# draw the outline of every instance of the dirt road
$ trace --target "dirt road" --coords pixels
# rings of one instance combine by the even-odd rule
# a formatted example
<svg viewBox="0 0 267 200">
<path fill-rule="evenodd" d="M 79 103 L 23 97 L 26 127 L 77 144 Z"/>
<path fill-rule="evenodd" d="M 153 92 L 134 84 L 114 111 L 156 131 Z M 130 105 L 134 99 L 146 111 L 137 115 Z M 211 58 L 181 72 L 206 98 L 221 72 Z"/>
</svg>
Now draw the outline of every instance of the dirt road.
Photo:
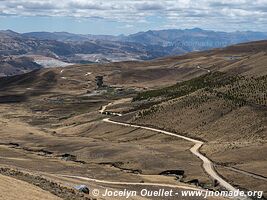
<svg viewBox="0 0 267 200">
<path fill-rule="evenodd" d="M 236 191 L 238 190 L 220 176 L 214 168 L 214 165 L 211 160 L 210 161 L 207 157 L 200 153 L 200 149 L 204 143 L 201 141 L 197 140 L 184 136 L 173 133 L 166 131 L 154 128 L 126 123 L 118 122 L 111 120 L 107 118 L 102 120 L 105 122 L 110 123 L 118 125 L 130 127 L 143 129 L 156 132 L 174 137 L 182 138 L 183 139 L 191 142 L 195 144 L 194 145 L 190 150 L 194 155 L 201 159 L 203 163 L 203 167 L 206 172 L 210 177 L 218 182 L 221 186 L 230 191 Z M 107 105 L 102 107 L 102 108 L 99 113 L 105 114 L 105 111 L 108 106 L 112 105 L 112 102 Z M 248 199 L 250 198 L 244 197 L 238 197 L 238 199 L 243 200 Z M 112 115 L 114 113 L 108 113 Z"/>
<path fill-rule="evenodd" d="M 135 128 L 139 128 L 156 132 L 167 135 L 184 139 L 185 140 L 192 142 L 195 144 L 190 150 L 193 154 L 200 158 L 203 162 L 203 167 L 204 169 L 213 179 L 218 181 L 220 185 L 230 191 L 234 191 L 237 189 L 227 182 L 222 178 L 221 178 L 215 170 L 213 166 L 213 163 L 206 157 L 199 152 L 199 150 L 203 144 L 203 142 L 190 138 L 166 131 L 149 127 L 136 125 L 113 121 L 108 118 L 102 120 L 105 122 L 119 125 L 124 126 L 126 126 Z"/>
</svg>

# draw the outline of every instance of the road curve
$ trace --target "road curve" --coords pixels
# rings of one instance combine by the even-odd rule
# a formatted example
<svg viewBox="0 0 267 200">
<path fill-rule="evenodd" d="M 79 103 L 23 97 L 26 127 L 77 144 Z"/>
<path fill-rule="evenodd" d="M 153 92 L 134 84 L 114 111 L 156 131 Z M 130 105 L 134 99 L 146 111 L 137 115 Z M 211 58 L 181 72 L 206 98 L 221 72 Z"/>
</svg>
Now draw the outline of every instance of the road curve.
<svg viewBox="0 0 267 200">
<path fill-rule="evenodd" d="M 114 103 L 110 103 L 107 105 L 102 106 L 100 110 L 99 109 L 99 113 L 109 115 L 118 116 L 122 116 L 122 114 L 118 113 L 111 112 L 107 112 L 106 109 L 107 107 L 113 104 Z"/>
<path fill-rule="evenodd" d="M 214 167 L 214 165 L 211 160 L 207 158 L 207 157 L 200 153 L 200 149 L 204 143 L 201 141 L 177 134 L 159 129 L 143 126 L 120 122 L 114 121 L 108 118 L 103 119 L 104 123 L 105 122 L 123 126 L 137 128 L 143 129 L 156 132 L 167 135 L 183 139 L 194 143 L 194 145 L 190 150 L 194 155 L 201 159 L 203 163 L 203 167 L 207 174 L 219 183 L 221 186 L 230 191 L 238 191 L 238 189 L 237 189 L 221 177 L 217 172 Z M 99 112 L 102 114 L 108 114 L 118 116 L 122 116 L 121 114 L 115 113 L 106 112 L 107 107 L 113 104 L 114 103 L 109 103 L 108 105 L 102 106 L 101 110 Z M 242 200 L 247 200 L 251 198 L 246 197 L 237 197 L 237 199 Z"/>
<path fill-rule="evenodd" d="M 147 130 L 156 132 L 167 135 L 183 139 L 194 143 L 195 144 L 190 150 L 193 154 L 200 158 L 203 162 L 203 167 L 206 172 L 214 179 L 217 180 L 220 185 L 230 191 L 236 191 L 237 189 L 235 188 L 230 184 L 226 181 L 219 175 L 218 174 L 214 168 L 213 164 L 209 159 L 199 152 L 199 149 L 202 147 L 203 143 L 202 141 L 196 140 L 191 138 L 166 131 L 154 128 L 152 128 L 144 126 L 136 125 L 125 123 L 113 121 L 108 118 L 102 120 L 105 122 L 110 123 L 118 125 L 136 128 L 139 128 Z"/>
</svg>

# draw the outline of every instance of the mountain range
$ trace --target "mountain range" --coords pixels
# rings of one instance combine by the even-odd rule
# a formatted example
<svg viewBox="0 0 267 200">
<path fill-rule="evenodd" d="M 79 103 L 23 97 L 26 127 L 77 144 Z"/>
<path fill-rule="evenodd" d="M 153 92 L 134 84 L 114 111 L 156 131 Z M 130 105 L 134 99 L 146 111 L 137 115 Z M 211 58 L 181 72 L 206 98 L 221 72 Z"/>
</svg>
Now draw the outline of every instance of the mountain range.
<svg viewBox="0 0 267 200">
<path fill-rule="evenodd" d="M 158 30 L 151 30 L 144 32 L 140 32 L 126 36 L 124 35 L 115 36 L 109 35 L 87 35 L 75 34 L 64 32 L 32 32 L 23 34 L 23 36 L 45 40 L 55 40 L 63 42 L 67 42 L 96 41 L 103 41 L 131 43 L 136 43 L 140 45 L 145 47 L 158 46 L 166 50 L 166 55 L 175 54 L 174 51 L 183 52 L 185 53 L 193 51 L 199 51 L 208 49 L 228 46 L 234 44 L 246 42 L 259 40 L 263 40 L 267 38 L 267 33 L 261 32 L 246 31 L 244 32 L 236 31 L 238 32 L 220 32 L 205 30 L 198 28 L 194 28 L 192 29 L 188 29 L 182 30 L 178 29 Z"/>
<path fill-rule="evenodd" d="M 19 33 L 9 30 L 0 31 L 0 72 L 1 76 L 20 74 L 32 70 L 33 65 L 35 69 L 34 61 L 42 55 L 42 66 L 46 67 L 45 63 L 49 63 L 49 67 L 56 60 L 67 63 L 102 63 L 135 60 L 148 60 L 166 56 L 178 55 L 196 51 L 201 51 L 216 48 L 220 48 L 231 45 L 251 41 L 263 40 L 267 39 L 267 33 L 247 31 L 243 32 L 220 32 L 205 30 L 197 28 L 181 30 L 179 29 L 159 30 L 140 32 L 126 36 L 122 35 L 117 36 L 107 35 L 74 34 L 65 32 L 41 32 Z M 17 62 L 12 62 L 7 65 L 13 68 L 9 71 L 5 61 L 10 58 L 14 59 L 27 60 L 27 63 L 31 62 L 29 69 L 23 65 L 23 71 Z M 31 60 L 23 58 L 30 56 Z M 54 66 L 59 66 L 56 61 Z M 2 68 L 5 63 L 5 69 Z"/>
</svg>

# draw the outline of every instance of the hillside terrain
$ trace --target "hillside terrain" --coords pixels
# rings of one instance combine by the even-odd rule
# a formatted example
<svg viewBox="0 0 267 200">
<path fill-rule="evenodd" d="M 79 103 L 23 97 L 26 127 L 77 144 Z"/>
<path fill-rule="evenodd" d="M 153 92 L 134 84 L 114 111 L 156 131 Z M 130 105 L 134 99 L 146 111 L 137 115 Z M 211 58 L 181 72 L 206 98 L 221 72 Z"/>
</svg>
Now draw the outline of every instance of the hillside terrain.
<svg viewBox="0 0 267 200">
<path fill-rule="evenodd" d="M 123 127 L 116 124 L 109 124 L 102 120 L 108 117 L 118 121 L 156 127 L 205 142 L 200 152 L 212 160 L 218 173 L 226 180 L 237 188 L 248 190 L 263 190 L 266 198 L 267 191 L 266 184 L 266 163 L 267 87 L 267 40 L 241 44 L 219 49 L 188 53 L 184 55 L 156 59 L 149 61 L 128 61 L 115 63 L 74 65 L 61 68 L 42 68 L 25 74 L 0 78 L 0 167 L 18 170 L 40 175 L 61 185 L 72 188 L 73 184 L 86 184 L 91 188 L 96 188 L 102 191 L 106 187 L 114 190 L 127 188 L 141 190 L 137 183 L 147 184 L 147 188 L 160 188 L 154 183 L 171 185 L 180 191 L 182 187 L 189 187 L 193 190 L 200 187 L 212 190 L 224 190 L 202 169 L 202 161 L 191 153 L 192 143 L 182 139 L 135 127 Z M 102 115 L 99 110 L 108 104 L 106 114 L 119 113 L 124 115 L 115 117 Z M 102 87 L 97 87 L 95 77 L 103 76 L 104 83 Z M 164 172 L 174 170 L 178 171 L 170 176 L 164 176 Z M 5 170 L 0 170 L 1 175 L 10 176 Z M 125 186 L 114 182 L 135 183 Z M 82 176 L 90 180 L 76 178 L 71 176 Z M 0 182 L 7 178 L 0 176 Z M 94 198 L 91 194 L 84 197 Z M 149 199 L 138 197 L 134 199 Z"/>
<path fill-rule="evenodd" d="M 179 30 L 175 29 L 154 31 L 141 32 L 127 36 L 123 35 L 116 36 L 106 35 L 89 35 L 75 34 L 64 32 L 43 32 L 17 33 L 10 30 L 0 31 L 0 72 L 1 76 L 8 76 L 23 73 L 19 64 L 13 63 L 11 66 L 10 63 L 6 62 L 6 58 L 18 59 L 22 56 L 30 59 L 43 67 L 60 66 L 65 66 L 77 63 L 79 64 L 104 63 L 126 61 L 134 61 L 149 60 L 166 56 L 180 55 L 192 52 L 224 47 L 239 43 L 267 39 L 267 33 L 246 31 L 247 32 L 233 32 L 229 33 L 204 30 L 197 28 L 191 29 Z M 31 65 L 24 72 L 28 72 L 34 64 L 26 61 L 21 65 Z"/>
</svg>

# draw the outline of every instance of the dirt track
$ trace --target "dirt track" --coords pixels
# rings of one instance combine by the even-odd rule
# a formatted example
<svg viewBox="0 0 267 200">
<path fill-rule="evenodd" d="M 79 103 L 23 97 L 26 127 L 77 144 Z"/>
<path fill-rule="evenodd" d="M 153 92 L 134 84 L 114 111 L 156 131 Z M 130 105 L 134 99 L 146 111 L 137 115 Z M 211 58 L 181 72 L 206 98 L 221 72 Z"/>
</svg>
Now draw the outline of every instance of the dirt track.
<svg viewBox="0 0 267 200">
<path fill-rule="evenodd" d="M 214 168 L 214 164 L 206 157 L 199 152 L 200 148 L 202 147 L 203 143 L 202 141 L 197 140 L 170 132 L 158 129 L 148 127 L 119 122 L 113 121 L 108 118 L 102 120 L 105 122 L 124 126 L 139 128 L 152 131 L 171 136 L 181 138 L 188 141 L 192 142 L 195 144 L 190 150 L 191 152 L 203 161 L 203 167 L 205 171 L 209 174 L 211 178 L 217 181 L 223 187 L 230 191 L 236 191 L 237 189 L 231 185 L 231 184 L 226 181 L 218 174 Z M 101 114 L 105 113 L 105 109 L 110 105 L 112 105 L 112 102 L 107 105 L 102 107 L 100 111 Z M 247 199 L 249 198 L 243 197 L 238 197 L 238 199 Z M 108 113 L 111 114 L 112 116 L 112 113 Z"/>
</svg>

